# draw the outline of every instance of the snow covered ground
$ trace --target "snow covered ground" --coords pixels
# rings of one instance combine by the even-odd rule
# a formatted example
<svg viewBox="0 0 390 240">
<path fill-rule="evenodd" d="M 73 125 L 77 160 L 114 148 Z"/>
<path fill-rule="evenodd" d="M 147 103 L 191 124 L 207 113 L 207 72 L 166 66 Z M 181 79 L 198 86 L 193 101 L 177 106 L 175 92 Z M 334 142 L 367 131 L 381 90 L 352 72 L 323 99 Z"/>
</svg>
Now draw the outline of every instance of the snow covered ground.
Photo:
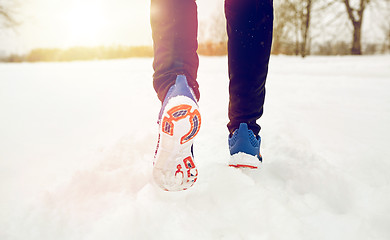
<svg viewBox="0 0 390 240">
<path fill-rule="evenodd" d="M 225 57 L 201 57 L 199 72 L 201 99 L 202 127 L 195 143 L 195 156 L 199 170 L 199 179 L 191 190 L 176 193 L 165 192 L 154 186 L 151 180 L 152 160 L 157 138 L 157 116 L 160 106 L 152 86 L 152 59 L 134 59 L 91 62 L 0 64 L 0 240 L 116 239 L 287 239 L 291 240 L 332 239 L 390 239 L 390 56 L 354 57 L 310 57 L 306 59 L 272 55 L 268 83 L 264 117 L 260 120 L 264 161 L 261 171 L 241 170 L 227 167 L 228 154 L 226 129 L 228 96 L 227 61 Z"/>
</svg>

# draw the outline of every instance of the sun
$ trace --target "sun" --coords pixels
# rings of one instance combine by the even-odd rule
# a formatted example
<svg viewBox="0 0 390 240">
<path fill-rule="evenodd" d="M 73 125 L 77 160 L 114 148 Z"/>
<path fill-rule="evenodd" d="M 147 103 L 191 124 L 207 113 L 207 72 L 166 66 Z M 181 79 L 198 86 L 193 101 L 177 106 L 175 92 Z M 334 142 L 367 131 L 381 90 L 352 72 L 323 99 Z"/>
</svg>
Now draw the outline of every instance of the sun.
<svg viewBox="0 0 390 240">
<path fill-rule="evenodd" d="M 106 25 L 106 19 L 104 9 L 102 6 L 93 1 L 76 1 L 72 7 L 69 11 L 66 18 L 67 31 L 68 43 L 71 45 L 79 45 L 88 46 L 95 45 L 99 43 L 99 38 L 103 33 L 104 26 Z"/>
</svg>

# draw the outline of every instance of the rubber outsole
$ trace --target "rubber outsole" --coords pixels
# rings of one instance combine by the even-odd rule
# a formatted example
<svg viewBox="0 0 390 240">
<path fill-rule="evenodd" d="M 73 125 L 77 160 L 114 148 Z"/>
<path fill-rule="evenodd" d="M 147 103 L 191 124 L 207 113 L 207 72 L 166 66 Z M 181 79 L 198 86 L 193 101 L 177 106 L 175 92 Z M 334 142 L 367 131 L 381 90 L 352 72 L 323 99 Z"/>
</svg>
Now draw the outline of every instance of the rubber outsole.
<svg viewBox="0 0 390 240">
<path fill-rule="evenodd" d="M 185 190 L 193 186 L 197 179 L 198 171 L 193 158 L 192 149 L 193 140 L 198 133 L 201 125 L 201 118 L 198 106 L 192 99 L 184 96 L 178 96 L 169 100 L 163 112 L 159 128 L 159 140 L 156 152 L 153 173 L 154 180 L 157 185 L 164 190 L 169 191 L 178 191 Z"/>
</svg>

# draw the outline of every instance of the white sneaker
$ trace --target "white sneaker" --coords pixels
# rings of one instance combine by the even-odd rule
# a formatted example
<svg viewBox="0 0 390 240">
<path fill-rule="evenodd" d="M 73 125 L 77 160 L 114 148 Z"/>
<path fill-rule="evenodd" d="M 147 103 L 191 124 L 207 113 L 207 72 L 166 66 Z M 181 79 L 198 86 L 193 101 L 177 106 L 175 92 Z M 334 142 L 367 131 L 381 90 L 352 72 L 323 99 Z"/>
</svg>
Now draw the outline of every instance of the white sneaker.
<svg viewBox="0 0 390 240">
<path fill-rule="evenodd" d="M 197 181 L 198 172 L 193 157 L 192 147 L 194 138 L 199 131 L 201 123 L 201 119 L 196 99 L 192 90 L 188 85 L 185 75 L 179 75 L 176 80 L 176 84 L 171 87 L 166 96 L 162 106 L 159 119 L 159 138 L 155 155 L 154 160 L 153 176 L 155 181 L 158 186 L 167 191 L 176 191 L 185 190 L 192 186 Z"/>
</svg>

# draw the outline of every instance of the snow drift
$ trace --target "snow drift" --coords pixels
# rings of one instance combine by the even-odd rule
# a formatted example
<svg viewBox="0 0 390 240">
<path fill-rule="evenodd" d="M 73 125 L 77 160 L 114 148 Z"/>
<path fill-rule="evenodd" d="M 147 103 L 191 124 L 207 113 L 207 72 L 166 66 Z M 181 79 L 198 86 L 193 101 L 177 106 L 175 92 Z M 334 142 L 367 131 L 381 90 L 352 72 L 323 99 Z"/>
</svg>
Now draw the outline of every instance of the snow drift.
<svg viewBox="0 0 390 240">
<path fill-rule="evenodd" d="M 151 174 L 153 157 L 157 136 L 157 116 L 160 105 L 152 87 L 152 59 L 137 59 L 66 63 L 0 64 L 0 239 L 118 239 L 355 239 L 390 239 L 390 179 L 389 175 L 390 143 L 390 56 L 356 57 L 311 57 L 304 59 L 274 55 L 271 59 L 264 116 L 260 121 L 261 127 L 263 164 L 260 170 L 242 170 L 228 167 L 227 125 L 228 83 L 226 57 L 204 57 L 200 59 L 199 79 L 201 95 L 202 128 L 195 142 L 194 150 L 199 172 L 198 181 L 192 189 L 176 193 L 162 191 L 153 184 Z"/>
</svg>

